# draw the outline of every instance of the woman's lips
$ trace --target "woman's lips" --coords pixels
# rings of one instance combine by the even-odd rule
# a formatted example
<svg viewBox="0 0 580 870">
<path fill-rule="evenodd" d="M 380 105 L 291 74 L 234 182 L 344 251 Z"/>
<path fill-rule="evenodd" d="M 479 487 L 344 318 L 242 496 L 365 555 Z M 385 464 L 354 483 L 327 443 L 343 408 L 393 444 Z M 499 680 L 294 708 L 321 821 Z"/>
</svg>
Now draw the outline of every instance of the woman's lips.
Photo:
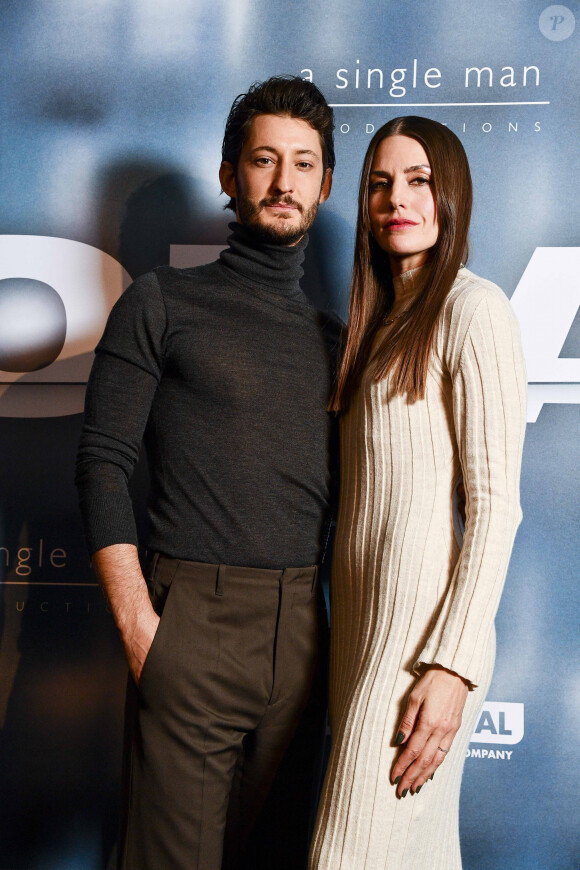
<svg viewBox="0 0 580 870">
<path fill-rule="evenodd" d="M 395 219 L 388 222 L 385 226 L 386 229 L 391 230 L 400 230 L 419 225 L 417 223 L 409 220 Z"/>
</svg>

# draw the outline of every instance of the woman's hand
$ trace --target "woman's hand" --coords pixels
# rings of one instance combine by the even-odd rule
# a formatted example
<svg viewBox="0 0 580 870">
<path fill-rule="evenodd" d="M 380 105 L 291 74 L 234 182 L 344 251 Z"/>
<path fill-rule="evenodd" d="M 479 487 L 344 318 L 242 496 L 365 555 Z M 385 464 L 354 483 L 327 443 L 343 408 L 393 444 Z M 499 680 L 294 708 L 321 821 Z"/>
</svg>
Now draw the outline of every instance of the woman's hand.
<svg viewBox="0 0 580 870">
<path fill-rule="evenodd" d="M 438 766 L 442 764 L 462 721 L 462 715 L 468 692 L 468 685 L 460 676 L 437 665 L 431 665 L 417 681 L 410 694 L 405 713 L 397 730 L 396 743 L 405 745 L 392 770 L 391 778 L 400 797 L 404 797 L 410 788 L 415 794 L 432 775 Z"/>
</svg>

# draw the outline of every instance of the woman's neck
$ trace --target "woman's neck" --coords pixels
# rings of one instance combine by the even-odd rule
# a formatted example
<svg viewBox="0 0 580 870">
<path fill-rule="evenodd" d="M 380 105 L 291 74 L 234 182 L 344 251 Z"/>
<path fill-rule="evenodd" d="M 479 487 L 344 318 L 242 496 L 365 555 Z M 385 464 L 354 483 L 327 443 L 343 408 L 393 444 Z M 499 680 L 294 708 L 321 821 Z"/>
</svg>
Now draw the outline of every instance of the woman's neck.
<svg viewBox="0 0 580 870">
<path fill-rule="evenodd" d="M 388 256 L 391 273 L 394 278 L 401 276 L 401 275 L 414 270 L 426 264 L 430 257 L 430 251 L 428 250 L 405 256 L 399 257 L 389 254 Z"/>
<path fill-rule="evenodd" d="M 393 283 L 395 299 L 390 315 L 395 315 L 400 313 L 408 308 L 423 289 L 428 272 L 424 264 L 404 272 L 397 276 L 393 275 Z"/>
</svg>

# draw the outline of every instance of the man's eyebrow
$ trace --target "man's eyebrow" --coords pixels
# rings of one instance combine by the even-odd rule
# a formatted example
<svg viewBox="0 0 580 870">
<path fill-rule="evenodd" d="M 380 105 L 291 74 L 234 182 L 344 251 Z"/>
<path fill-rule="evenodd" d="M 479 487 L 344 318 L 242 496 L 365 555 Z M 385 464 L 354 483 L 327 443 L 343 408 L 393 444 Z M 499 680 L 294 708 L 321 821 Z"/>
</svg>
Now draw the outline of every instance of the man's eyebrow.
<svg viewBox="0 0 580 870">
<path fill-rule="evenodd" d="M 277 154 L 278 150 L 274 146 L 266 145 L 258 145 L 251 150 L 249 154 L 253 154 L 258 151 L 266 151 L 270 153 Z M 310 149 L 298 149 L 292 153 L 299 155 L 306 155 L 310 156 L 315 159 L 319 160 L 321 159 L 320 155 L 316 152 Z"/>
</svg>

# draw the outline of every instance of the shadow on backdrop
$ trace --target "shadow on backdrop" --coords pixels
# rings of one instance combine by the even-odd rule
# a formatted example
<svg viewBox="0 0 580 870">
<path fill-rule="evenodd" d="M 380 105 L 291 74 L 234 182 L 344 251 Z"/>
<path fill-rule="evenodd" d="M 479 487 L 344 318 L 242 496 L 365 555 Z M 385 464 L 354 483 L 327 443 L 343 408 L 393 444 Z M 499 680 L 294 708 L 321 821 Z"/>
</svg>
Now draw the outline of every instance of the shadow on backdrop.
<svg viewBox="0 0 580 870">
<path fill-rule="evenodd" d="M 220 213 L 219 184 L 216 178 L 216 194 L 214 208 L 205 203 L 196 180 L 179 168 L 166 163 L 137 159 L 115 163 L 104 171 L 98 186 L 102 205 L 99 232 L 101 249 L 115 257 L 134 279 L 158 266 L 170 264 L 170 245 L 203 244 L 224 244 L 229 231 L 227 227 L 231 213 Z"/>
</svg>

